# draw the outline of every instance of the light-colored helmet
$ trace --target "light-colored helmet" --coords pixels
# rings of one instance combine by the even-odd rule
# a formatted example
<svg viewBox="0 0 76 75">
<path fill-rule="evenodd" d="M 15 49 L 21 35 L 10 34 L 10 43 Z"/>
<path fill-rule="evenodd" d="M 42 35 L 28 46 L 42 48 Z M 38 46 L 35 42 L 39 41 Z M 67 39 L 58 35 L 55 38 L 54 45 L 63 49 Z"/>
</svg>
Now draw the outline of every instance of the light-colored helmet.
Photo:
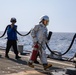
<svg viewBox="0 0 76 75">
<path fill-rule="evenodd" d="M 41 16 L 41 21 L 44 20 L 45 20 L 49 21 L 49 17 L 46 15 L 42 17 Z"/>
<path fill-rule="evenodd" d="M 14 18 L 11 18 L 10 22 L 17 22 L 16 18 L 12 17 Z"/>
</svg>

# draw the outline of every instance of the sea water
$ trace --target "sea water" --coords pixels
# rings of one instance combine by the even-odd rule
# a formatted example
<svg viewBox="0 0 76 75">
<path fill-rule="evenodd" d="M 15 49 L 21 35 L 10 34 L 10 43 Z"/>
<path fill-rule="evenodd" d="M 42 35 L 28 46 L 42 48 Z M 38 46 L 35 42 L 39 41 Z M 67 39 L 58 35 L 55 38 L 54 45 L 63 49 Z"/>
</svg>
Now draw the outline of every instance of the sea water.
<svg viewBox="0 0 76 75">
<path fill-rule="evenodd" d="M 70 45 L 71 42 L 75 33 L 55 33 L 55 31 L 52 35 L 52 36 L 49 42 L 49 46 L 51 50 L 56 51 L 63 53 L 67 50 Z M 18 44 L 24 45 L 23 46 L 23 50 L 25 51 L 26 50 L 31 51 L 32 50 L 32 46 L 33 44 L 31 35 L 30 34 L 27 36 L 22 36 L 18 35 L 18 42 L 17 40 Z M 73 45 L 68 53 L 63 56 L 71 57 L 69 58 L 73 57 L 76 52 L 76 38 L 73 44 Z M 2 38 L 0 38 L 0 48 L 6 48 L 6 44 L 7 40 L 6 37 L 7 39 L 7 35 L 6 35 Z M 51 53 L 49 51 L 46 47 L 46 53 L 49 54 Z M 21 32 L 22 34 L 26 34 L 26 32 Z M 1 36 L 3 32 L 0 32 L 0 34 Z"/>
</svg>

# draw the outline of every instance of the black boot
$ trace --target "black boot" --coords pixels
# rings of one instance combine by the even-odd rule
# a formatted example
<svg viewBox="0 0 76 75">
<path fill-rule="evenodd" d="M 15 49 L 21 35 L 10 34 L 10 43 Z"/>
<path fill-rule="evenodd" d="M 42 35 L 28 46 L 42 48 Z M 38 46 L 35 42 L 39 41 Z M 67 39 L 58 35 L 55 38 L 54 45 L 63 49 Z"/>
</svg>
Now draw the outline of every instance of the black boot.
<svg viewBox="0 0 76 75">
<path fill-rule="evenodd" d="M 40 64 L 39 63 L 37 60 L 33 62 L 36 64 Z"/>
<path fill-rule="evenodd" d="M 6 53 L 5 57 L 9 59 L 8 53 L 7 55 Z"/>
<path fill-rule="evenodd" d="M 15 59 L 20 59 L 21 57 L 20 56 L 16 56 Z"/>
</svg>

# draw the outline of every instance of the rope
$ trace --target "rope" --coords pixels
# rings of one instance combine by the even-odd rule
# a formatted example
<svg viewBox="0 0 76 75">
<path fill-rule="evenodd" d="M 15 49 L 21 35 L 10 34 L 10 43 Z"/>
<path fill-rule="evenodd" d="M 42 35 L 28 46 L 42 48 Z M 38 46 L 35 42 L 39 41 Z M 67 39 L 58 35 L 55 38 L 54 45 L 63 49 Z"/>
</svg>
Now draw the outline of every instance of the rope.
<svg viewBox="0 0 76 75">
<path fill-rule="evenodd" d="M 76 34 L 75 34 L 69 47 L 66 51 L 67 52 L 62 53 L 64 54 L 59 55 L 52 51 L 48 45 L 46 42 L 46 46 L 51 53 L 59 56 L 65 55 L 71 48 L 73 44 L 76 37 Z"/>
</svg>

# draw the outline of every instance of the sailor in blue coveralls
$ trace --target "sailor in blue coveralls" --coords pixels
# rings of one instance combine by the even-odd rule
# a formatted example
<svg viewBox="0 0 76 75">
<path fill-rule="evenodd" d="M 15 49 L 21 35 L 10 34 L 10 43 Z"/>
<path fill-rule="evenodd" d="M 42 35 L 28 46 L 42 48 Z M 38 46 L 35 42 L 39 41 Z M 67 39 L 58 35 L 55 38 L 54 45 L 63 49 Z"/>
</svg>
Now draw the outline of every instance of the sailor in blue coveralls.
<svg viewBox="0 0 76 75">
<path fill-rule="evenodd" d="M 14 52 L 16 56 L 15 55 L 15 59 L 18 59 L 22 57 L 18 56 L 17 43 L 17 34 L 15 30 L 16 28 L 17 30 L 17 25 L 15 25 L 16 21 L 16 18 L 11 18 L 10 22 L 12 23 L 9 25 L 8 24 L 7 31 L 7 42 L 5 55 L 6 58 L 9 58 L 9 55 L 8 54 L 11 47 L 13 47 Z"/>
</svg>

